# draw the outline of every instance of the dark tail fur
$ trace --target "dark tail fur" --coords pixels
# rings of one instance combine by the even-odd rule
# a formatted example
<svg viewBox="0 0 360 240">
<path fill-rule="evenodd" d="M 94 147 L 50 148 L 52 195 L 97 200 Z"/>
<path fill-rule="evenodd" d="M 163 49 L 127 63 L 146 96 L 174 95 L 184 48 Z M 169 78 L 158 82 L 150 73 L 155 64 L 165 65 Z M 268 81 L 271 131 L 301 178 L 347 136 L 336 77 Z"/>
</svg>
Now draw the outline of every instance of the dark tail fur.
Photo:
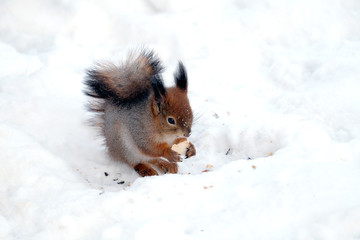
<svg viewBox="0 0 360 240">
<path fill-rule="evenodd" d="M 94 98 L 108 100 L 117 105 L 126 105 L 147 99 L 153 87 L 152 83 L 154 76 L 158 80 L 158 84 L 162 85 L 163 89 L 163 82 L 161 77 L 162 67 L 159 59 L 154 54 L 152 51 L 146 51 L 144 50 L 139 53 L 135 53 L 131 54 L 127 61 L 118 67 L 111 63 L 103 64 L 97 64 L 91 69 L 87 71 L 87 75 L 85 79 L 85 83 L 87 87 L 85 94 Z M 90 108 L 94 111 L 97 111 L 97 109 Z"/>
</svg>

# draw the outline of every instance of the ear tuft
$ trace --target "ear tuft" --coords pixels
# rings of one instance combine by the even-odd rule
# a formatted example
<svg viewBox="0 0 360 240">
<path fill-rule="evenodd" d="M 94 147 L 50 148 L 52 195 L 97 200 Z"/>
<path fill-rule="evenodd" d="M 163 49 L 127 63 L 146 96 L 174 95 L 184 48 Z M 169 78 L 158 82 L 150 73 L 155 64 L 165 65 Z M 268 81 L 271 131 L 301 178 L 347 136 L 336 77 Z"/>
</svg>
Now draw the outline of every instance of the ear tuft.
<svg viewBox="0 0 360 240">
<path fill-rule="evenodd" d="M 179 60 L 178 67 L 178 68 L 174 75 L 175 79 L 176 86 L 182 90 L 185 91 L 187 91 L 188 83 L 186 70 L 182 62 L 180 61 Z"/>
</svg>

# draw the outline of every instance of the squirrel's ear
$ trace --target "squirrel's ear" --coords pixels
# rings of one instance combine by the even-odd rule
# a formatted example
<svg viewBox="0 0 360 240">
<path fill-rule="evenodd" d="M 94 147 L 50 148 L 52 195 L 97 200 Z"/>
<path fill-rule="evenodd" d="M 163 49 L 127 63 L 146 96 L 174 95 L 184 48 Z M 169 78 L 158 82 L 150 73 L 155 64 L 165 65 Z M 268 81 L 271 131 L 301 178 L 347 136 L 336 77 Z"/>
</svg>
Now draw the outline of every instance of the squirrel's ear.
<svg viewBox="0 0 360 240">
<path fill-rule="evenodd" d="M 165 104 L 166 96 L 166 90 L 163 83 L 162 79 L 160 75 L 154 75 L 151 80 L 151 82 L 154 93 L 155 100 L 153 106 L 154 114 L 156 114 L 156 115 L 160 113 Z"/>
<path fill-rule="evenodd" d="M 178 67 L 178 68 L 174 75 L 175 79 L 176 86 L 180 89 L 184 91 L 187 91 L 188 83 L 186 70 L 182 62 L 180 61 L 179 60 Z"/>
</svg>

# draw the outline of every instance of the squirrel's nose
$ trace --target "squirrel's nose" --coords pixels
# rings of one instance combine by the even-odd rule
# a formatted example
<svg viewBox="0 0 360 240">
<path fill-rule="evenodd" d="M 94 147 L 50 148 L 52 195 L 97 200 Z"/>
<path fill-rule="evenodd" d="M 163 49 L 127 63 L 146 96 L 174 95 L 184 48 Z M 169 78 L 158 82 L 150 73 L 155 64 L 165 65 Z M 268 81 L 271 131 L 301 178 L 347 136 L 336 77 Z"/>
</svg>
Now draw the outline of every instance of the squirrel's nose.
<svg viewBox="0 0 360 240">
<path fill-rule="evenodd" d="M 189 137 L 191 134 L 191 130 L 185 130 L 184 137 Z"/>
</svg>

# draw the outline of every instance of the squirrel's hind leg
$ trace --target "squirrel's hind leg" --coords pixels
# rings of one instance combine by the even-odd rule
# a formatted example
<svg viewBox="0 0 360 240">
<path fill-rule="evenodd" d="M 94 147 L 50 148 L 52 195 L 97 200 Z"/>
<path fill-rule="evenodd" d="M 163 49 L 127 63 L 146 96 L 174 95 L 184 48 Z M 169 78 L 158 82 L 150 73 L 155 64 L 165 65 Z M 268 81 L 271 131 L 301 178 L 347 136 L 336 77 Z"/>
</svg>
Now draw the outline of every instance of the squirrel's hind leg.
<svg viewBox="0 0 360 240">
<path fill-rule="evenodd" d="M 137 173 L 138 172 L 139 175 L 143 177 L 147 176 L 151 176 L 158 175 L 157 171 L 155 170 L 149 165 L 145 163 L 141 163 L 137 164 L 134 168 L 134 169 Z"/>
<path fill-rule="evenodd" d="M 153 176 L 158 175 L 158 173 L 150 164 L 157 168 L 164 173 L 177 173 L 178 171 L 178 167 L 177 163 L 173 162 L 169 162 L 165 160 L 159 158 L 148 161 L 148 163 L 141 163 L 137 164 L 134 168 L 136 172 L 138 172 L 139 175 L 143 177 L 148 176 Z"/>
</svg>

